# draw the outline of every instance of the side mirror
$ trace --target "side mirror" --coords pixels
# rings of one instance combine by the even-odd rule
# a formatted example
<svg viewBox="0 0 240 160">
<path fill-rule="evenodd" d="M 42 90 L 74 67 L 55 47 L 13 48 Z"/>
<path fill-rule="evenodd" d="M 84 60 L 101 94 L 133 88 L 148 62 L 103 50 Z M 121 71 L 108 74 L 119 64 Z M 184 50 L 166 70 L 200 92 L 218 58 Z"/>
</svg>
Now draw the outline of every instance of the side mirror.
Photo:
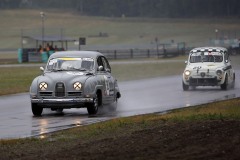
<svg viewBox="0 0 240 160">
<path fill-rule="evenodd" d="M 104 67 L 103 69 L 103 66 L 99 66 L 98 69 L 98 71 L 103 71 Z"/>
<path fill-rule="evenodd" d="M 188 61 L 185 61 L 185 63 L 186 65 Z"/>
<path fill-rule="evenodd" d="M 43 73 L 44 70 L 44 67 L 40 67 L 40 69 Z"/>
<path fill-rule="evenodd" d="M 225 59 L 225 63 L 228 63 L 230 61 L 226 60 Z"/>
</svg>

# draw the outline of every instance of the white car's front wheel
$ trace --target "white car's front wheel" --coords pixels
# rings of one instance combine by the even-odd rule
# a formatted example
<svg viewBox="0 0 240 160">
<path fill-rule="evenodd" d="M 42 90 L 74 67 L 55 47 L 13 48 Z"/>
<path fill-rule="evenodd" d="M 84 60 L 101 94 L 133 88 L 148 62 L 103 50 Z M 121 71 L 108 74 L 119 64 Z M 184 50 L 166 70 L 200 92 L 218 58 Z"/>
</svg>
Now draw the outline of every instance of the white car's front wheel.
<svg viewBox="0 0 240 160">
<path fill-rule="evenodd" d="M 228 75 L 226 74 L 224 82 L 221 86 L 222 91 L 223 90 L 227 90 L 228 82 Z"/>
<path fill-rule="evenodd" d="M 184 91 L 185 91 L 189 90 L 189 85 L 187 85 L 183 82 L 182 81 L 182 86 Z"/>
</svg>

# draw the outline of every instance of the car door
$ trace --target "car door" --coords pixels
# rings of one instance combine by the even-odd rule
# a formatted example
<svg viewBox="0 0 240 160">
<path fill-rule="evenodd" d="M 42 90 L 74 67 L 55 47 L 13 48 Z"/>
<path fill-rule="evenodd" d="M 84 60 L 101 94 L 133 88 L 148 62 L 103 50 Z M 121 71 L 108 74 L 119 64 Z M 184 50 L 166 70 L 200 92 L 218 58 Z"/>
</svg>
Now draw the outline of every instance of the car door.
<svg viewBox="0 0 240 160">
<path fill-rule="evenodd" d="M 114 102 L 115 98 L 115 91 L 114 87 L 115 88 L 114 84 L 115 80 L 112 76 L 111 73 L 111 68 L 109 64 L 107 59 L 103 56 L 100 56 L 97 61 L 98 65 L 99 66 L 103 66 L 102 70 L 100 71 L 99 72 L 100 77 L 101 75 L 101 79 L 103 79 L 103 103 L 110 103 Z"/>
<path fill-rule="evenodd" d="M 234 73 L 230 60 L 228 53 L 225 53 L 225 62 L 224 62 L 226 66 L 225 68 L 227 72 L 228 76 L 228 79 L 230 83 L 233 81 L 234 77 Z"/>
</svg>

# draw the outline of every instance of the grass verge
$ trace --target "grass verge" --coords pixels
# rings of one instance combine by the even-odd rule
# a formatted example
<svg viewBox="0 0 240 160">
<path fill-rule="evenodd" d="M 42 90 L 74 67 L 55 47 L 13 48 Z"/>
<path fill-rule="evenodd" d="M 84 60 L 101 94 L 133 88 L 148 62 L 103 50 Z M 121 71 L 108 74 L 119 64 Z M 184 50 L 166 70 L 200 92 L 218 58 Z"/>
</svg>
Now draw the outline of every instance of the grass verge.
<svg viewBox="0 0 240 160">
<path fill-rule="evenodd" d="M 4 95 L 18 93 L 25 92 L 29 91 L 29 88 L 32 81 L 34 77 L 35 77 L 41 73 L 39 69 L 39 67 L 9 67 L 5 68 L 0 68 L 0 74 L 1 72 L 0 79 L 0 86 L 1 90 L 0 91 L 0 95 Z"/>
<path fill-rule="evenodd" d="M 166 131 L 166 128 L 176 127 L 180 125 L 191 123 L 193 126 L 200 123 L 206 125 L 212 121 L 219 121 L 240 120 L 240 108 L 238 107 L 240 103 L 240 99 L 238 99 L 227 100 L 219 102 L 214 102 L 214 103 L 181 109 L 174 110 L 166 114 L 149 114 L 141 116 L 136 116 L 124 118 L 120 118 L 86 126 L 79 127 L 44 135 L 39 138 L 26 138 L 22 139 L 0 140 L 0 154 L 3 159 L 18 159 L 45 158 L 52 159 L 57 158 L 64 159 L 64 157 L 82 159 L 80 158 L 86 156 L 91 159 L 92 155 L 86 155 L 83 153 L 91 153 L 91 149 L 85 148 L 90 146 L 97 147 L 97 152 L 95 151 L 93 155 L 98 154 L 98 152 L 104 156 L 104 148 L 113 148 L 118 147 L 118 149 L 124 147 L 117 144 L 108 147 L 103 145 L 110 143 L 110 142 L 117 143 L 121 143 L 117 140 L 128 139 L 128 144 L 135 143 L 135 141 L 132 136 L 147 131 L 147 134 L 152 134 L 153 131 L 160 132 L 156 134 L 161 134 Z M 167 140 L 167 145 L 171 145 L 173 137 L 171 136 L 169 140 Z M 148 138 L 150 142 L 151 137 L 138 137 L 143 141 Z M 168 134 L 163 134 L 160 139 L 165 139 Z M 210 135 L 213 128 L 209 128 L 207 135 Z M 183 133 L 173 133 L 174 136 Z M 63 156 L 59 158 L 59 152 Z M 188 126 L 187 131 L 192 129 Z M 153 129 L 157 127 L 157 131 Z M 203 147 L 207 147 L 205 143 Z M 181 145 L 181 149 L 185 148 Z M 152 152 L 155 148 L 151 148 Z M 117 150 L 114 152 L 122 152 Z M 192 152 L 188 151 L 188 155 Z M 134 145 L 135 147 L 139 147 L 135 144 Z M 154 155 L 157 153 L 150 153 Z M 181 137 L 184 139 L 187 137 Z M 177 145 L 175 144 L 175 150 Z M 138 154 L 141 155 L 140 151 Z"/>
</svg>

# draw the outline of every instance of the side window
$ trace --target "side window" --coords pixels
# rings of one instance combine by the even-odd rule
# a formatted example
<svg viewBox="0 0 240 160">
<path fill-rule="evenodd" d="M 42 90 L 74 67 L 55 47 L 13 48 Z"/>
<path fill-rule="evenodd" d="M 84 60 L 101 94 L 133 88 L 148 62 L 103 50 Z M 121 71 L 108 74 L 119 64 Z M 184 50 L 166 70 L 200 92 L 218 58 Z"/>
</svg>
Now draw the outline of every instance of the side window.
<svg viewBox="0 0 240 160">
<path fill-rule="evenodd" d="M 105 72 L 106 71 L 107 71 L 111 72 L 111 68 L 106 58 L 105 57 L 101 57 L 102 59 L 103 64 Z"/>
<path fill-rule="evenodd" d="M 97 61 L 98 67 L 101 66 L 103 66 L 103 63 L 101 57 L 98 57 Z"/>
<path fill-rule="evenodd" d="M 226 60 L 229 61 L 229 56 L 227 52 L 225 52 L 224 56 L 225 62 Z"/>
</svg>

